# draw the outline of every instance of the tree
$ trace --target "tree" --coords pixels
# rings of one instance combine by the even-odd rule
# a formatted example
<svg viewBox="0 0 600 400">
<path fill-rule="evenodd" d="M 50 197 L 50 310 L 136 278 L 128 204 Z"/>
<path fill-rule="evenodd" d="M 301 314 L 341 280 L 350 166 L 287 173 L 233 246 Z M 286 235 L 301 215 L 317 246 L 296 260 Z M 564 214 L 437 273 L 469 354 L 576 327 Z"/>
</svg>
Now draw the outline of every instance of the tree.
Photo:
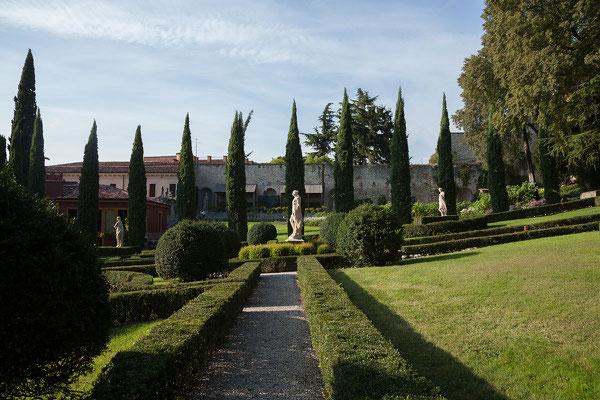
<svg viewBox="0 0 600 400">
<path fill-rule="evenodd" d="M 549 152 L 548 139 L 546 130 L 541 123 L 539 126 L 539 137 L 538 144 L 540 168 L 544 189 L 544 196 L 547 204 L 558 203 L 560 202 L 559 186 L 558 177 L 556 169 L 556 164 L 554 158 Z"/>
<path fill-rule="evenodd" d="M 487 147 L 488 185 L 492 206 L 493 212 L 499 212 L 508 211 L 509 205 L 508 195 L 506 190 L 504 164 L 502 153 L 502 143 L 500 138 L 494 128 L 493 121 L 494 108 L 490 107 L 488 122 Z"/>
<path fill-rule="evenodd" d="M 4 136 L 0 135 L 0 169 L 1 169 L 5 166 L 7 161 L 6 144 L 6 139 Z"/>
<path fill-rule="evenodd" d="M 36 195 L 42 199 L 45 195 L 45 179 L 46 175 L 45 170 L 44 144 L 43 131 L 43 125 L 40 111 L 38 108 L 34 126 L 34 131 L 31 146 L 28 173 L 28 187 L 31 193 Z"/>
<path fill-rule="evenodd" d="M 27 186 L 29 163 L 29 155 L 37 110 L 35 88 L 35 74 L 33 57 L 30 49 L 29 49 L 22 72 L 17 95 L 14 99 L 15 105 L 14 116 L 12 122 L 12 132 L 10 142 L 10 164 L 12 165 L 16 180 L 20 184 Z"/>
<path fill-rule="evenodd" d="M 98 202 L 99 192 L 99 171 L 98 150 L 97 127 L 95 119 L 87 143 L 85 147 L 79 187 L 77 221 L 82 230 L 88 237 L 91 242 L 95 243 L 97 237 L 99 208 Z"/>
<path fill-rule="evenodd" d="M 295 100 L 293 102 L 292 112 L 287 140 L 285 160 L 286 160 L 286 168 L 285 179 L 286 185 L 285 189 L 286 203 L 289 216 L 292 212 L 293 191 L 298 190 L 301 200 L 302 214 L 304 214 L 306 196 L 304 178 L 304 163 L 300 144 L 297 120 L 297 112 Z M 293 229 L 288 219 L 287 225 L 288 235 L 291 235 Z"/>
<path fill-rule="evenodd" d="M 245 127 L 248 127 L 243 122 L 242 113 L 236 111 L 232 125 L 228 151 L 228 156 L 226 166 L 226 201 L 228 216 L 228 226 L 239 234 L 241 240 L 245 241 L 247 237 L 246 187 L 245 164 L 244 139 Z"/>
<path fill-rule="evenodd" d="M 456 185 L 454 179 L 454 173 L 452 152 L 451 143 L 451 135 L 449 125 L 449 120 L 446 103 L 446 97 L 444 93 L 443 98 L 442 113 L 440 131 L 437 145 L 438 163 L 438 185 L 442 188 L 445 193 L 445 199 L 447 207 L 447 215 L 456 215 Z"/>
<path fill-rule="evenodd" d="M 322 126 L 314 128 L 314 133 L 302 133 L 306 138 L 304 144 L 314 149 L 315 151 L 309 154 L 313 156 L 321 157 L 329 154 L 332 150 L 331 144 L 333 144 L 337 130 L 337 127 L 334 120 L 335 116 L 335 112 L 331 108 L 333 103 L 329 102 L 325 107 L 322 113 L 319 117 L 319 120 Z"/>
<path fill-rule="evenodd" d="M 128 208 L 129 230 L 129 245 L 143 248 L 145 239 L 147 218 L 146 211 L 146 175 L 144 163 L 143 145 L 141 133 L 141 127 L 139 124 L 135 133 L 129 167 L 129 180 L 127 189 L 128 193 Z"/>
<path fill-rule="evenodd" d="M 194 157 L 192 151 L 191 138 L 191 134 L 189 126 L 189 112 L 186 116 L 182 139 L 178 169 L 178 181 L 176 198 L 177 214 L 179 220 L 186 219 L 195 219 L 197 206 L 197 194 L 195 172 Z"/>
<path fill-rule="evenodd" d="M 357 91 L 357 98 L 351 101 L 351 108 L 353 125 L 352 126 L 352 135 L 354 162 L 356 164 L 366 164 L 387 163 L 390 159 L 390 142 L 393 132 L 392 111 L 384 106 L 379 106 L 375 104 L 377 96 L 370 97 L 368 92 L 359 88 Z"/>
<path fill-rule="evenodd" d="M 334 171 L 335 190 L 334 197 L 335 210 L 338 212 L 348 212 L 354 207 L 353 166 L 352 125 L 352 118 L 347 93 L 345 88 L 340 119 L 340 124 L 336 141 L 336 149 Z"/>
<path fill-rule="evenodd" d="M 394 128 L 391 142 L 390 167 L 391 200 L 392 208 L 401 224 L 411 223 L 412 219 L 411 189 L 410 162 L 404 110 L 404 99 L 402 99 L 401 87 L 398 92 L 398 96 L 394 120 Z"/>
</svg>

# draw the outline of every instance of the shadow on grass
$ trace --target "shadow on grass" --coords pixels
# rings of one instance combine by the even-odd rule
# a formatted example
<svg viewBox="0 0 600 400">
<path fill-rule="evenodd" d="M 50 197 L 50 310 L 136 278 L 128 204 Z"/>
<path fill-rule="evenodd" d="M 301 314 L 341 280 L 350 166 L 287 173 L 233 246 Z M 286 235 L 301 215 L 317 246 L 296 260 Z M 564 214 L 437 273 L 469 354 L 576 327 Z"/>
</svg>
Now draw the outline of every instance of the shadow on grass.
<svg viewBox="0 0 600 400">
<path fill-rule="evenodd" d="M 341 271 L 337 271 L 331 275 L 345 290 L 354 304 L 365 313 L 375 326 L 398 350 L 406 361 L 413 366 L 417 373 L 429 379 L 432 383 L 440 388 L 440 394 L 450 400 L 465 399 L 482 399 L 499 400 L 507 398 L 482 378 L 478 376 L 449 353 L 429 342 L 413 329 L 410 324 L 377 300 Z M 458 254 L 452 254 L 444 257 L 457 258 Z"/>
<path fill-rule="evenodd" d="M 430 256 L 415 258 L 405 259 L 397 262 L 397 264 L 402 265 L 408 265 L 428 262 L 453 260 L 471 256 L 477 255 L 481 252 L 477 251 L 461 251 L 459 252 Z"/>
</svg>

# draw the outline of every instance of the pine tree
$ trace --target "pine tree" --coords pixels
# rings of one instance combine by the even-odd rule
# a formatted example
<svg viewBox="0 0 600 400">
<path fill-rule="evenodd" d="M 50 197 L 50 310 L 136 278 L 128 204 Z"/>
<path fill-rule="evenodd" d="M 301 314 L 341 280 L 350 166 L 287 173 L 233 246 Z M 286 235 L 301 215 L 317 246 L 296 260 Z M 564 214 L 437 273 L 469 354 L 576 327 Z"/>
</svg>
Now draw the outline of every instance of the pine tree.
<svg viewBox="0 0 600 400">
<path fill-rule="evenodd" d="M 401 223 L 404 224 L 411 223 L 412 219 L 411 190 L 410 162 L 404 110 L 404 101 L 402 97 L 401 89 L 399 88 L 398 97 L 394 119 L 394 129 L 390 147 L 391 151 L 390 175 L 391 189 L 391 200 L 392 208 Z"/>
<path fill-rule="evenodd" d="M 178 220 L 187 219 L 195 219 L 196 215 L 197 201 L 197 191 L 196 186 L 194 158 L 192 151 L 191 138 L 191 134 L 189 126 L 189 112 L 186 116 L 182 139 L 178 169 L 178 180 L 176 200 L 177 212 Z"/>
<path fill-rule="evenodd" d="M 96 242 L 98 224 L 99 206 L 98 202 L 99 194 L 99 172 L 98 149 L 97 128 L 96 121 L 94 120 L 88 142 L 85 147 L 79 187 L 77 221 L 82 230 L 92 242 Z"/>
<path fill-rule="evenodd" d="M 2 169 L 6 164 L 7 160 L 6 143 L 6 139 L 4 136 L 0 135 L 0 169 Z"/>
<path fill-rule="evenodd" d="M 128 209 L 129 231 L 129 246 L 143 247 L 146 231 L 147 212 L 146 203 L 146 176 L 144 163 L 143 146 L 141 131 L 141 126 L 137 126 L 131 154 L 129 166 L 129 180 L 127 189 L 128 193 Z"/>
<path fill-rule="evenodd" d="M 286 147 L 286 153 L 285 157 L 286 163 L 286 170 L 285 179 L 286 185 L 285 192 L 288 215 L 291 215 L 293 198 L 292 191 L 298 190 L 301 200 L 302 213 L 304 216 L 305 202 L 306 197 L 304 179 L 304 164 L 299 137 L 299 131 L 297 121 L 297 112 L 295 100 L 294 99 Z M 289 236 L 293 230 L 288 220 L 287 227 Z"/>
<path fill-rule="evenodd" d="M 547 204 L 560 203 L 559 184 L 554 157 L 549 153 L 548 138 L 546 127 L 539 123 L 538 141 L 538 145 L 540 164 L 541 175 L 544 188 L 544 196 Z"/>
<path fill-rule="evenodd" d="M 242 241 L 246 241 L 247 235 L 246 189 L 245 161 L 244 144 L 244 135 L 247 124 L 244 126 L 242 113 L 236 111 L 231 130 L 231 134 L 229 142 L 227 163 L 226 164 L 226 201 L 228 216 L 228 226 L 239 234 Z"/>
<path fill-rule="evenodd" d="M 331 108 L 333 103 L 329 102 L 325 107 L 322 113 L 318 118 L 322 126 L 314 128 L 314 133 L 302 133 L 306 138 L 304 144 L 316 150 L 309 155 L 321 157 L 321 156 L 328 155 L 332 150 L 331 145 L 334 142 L 337 129 L 334 119 L 335 117 L 335 112 Z"/>
<path fill-rule="evenodd" d="M 34 131 L 31 145 L 28 175 L 28 186 L 29 190 L 32 194 L 36 194 L 40 198 L 45 197 L 45 164 L 44 149 L 43 126 L 40 110 L 38 108 L 34 126 Z"/>
<path fill-rule="evenodd" d="M 508 211 L 509 207 L 509 202 L 505 184 L 505 173 L 502 149 L 502 142 L 494 127 L 492 119 L 494 110 L 491 106 L 489 113 L 488 122 L 487 145 L 488 184 L 489 191 L 491 199 L 492 207 L 492 212 L 499 212 Z"/>
<path fill-rule="evenodd" d="M 353 168 L 352 120 L 347 93 L 345 88 L 340 119 L 340 124 L 337 137 L 335 162 L 334 169 L 335 190 L 334 195 L 335 210 L 338 212 L 348 212 L 354 207 Z"/>
<path fill-rule="evenodd" d="M 29 154 L 32 140 L 37 109 L 36 103 L 35 86 L 35 77 L 34 62 L 31 50 L 29 50 L 23 68 L 17 95 L 14 99 L 15 105 L 14 116 L 12 122 L 12 130 L 10 142 L 10 160 L 17 182 L 27 187 L 29 163 Z"/>
<path fill-rule="evenodd" d="M 438 184 L 444 192 L 448 215 L 456 215 L 456 186 L 454 178 L 454 173 L 452 152 L 451 143 L 451 135 L 449 125 L 449 120 L 446 103 L 446 97 L 444 93 L 443 98 L 442 114 L 440 132 L 437 145 L 438 163 Z"/>
</svg>

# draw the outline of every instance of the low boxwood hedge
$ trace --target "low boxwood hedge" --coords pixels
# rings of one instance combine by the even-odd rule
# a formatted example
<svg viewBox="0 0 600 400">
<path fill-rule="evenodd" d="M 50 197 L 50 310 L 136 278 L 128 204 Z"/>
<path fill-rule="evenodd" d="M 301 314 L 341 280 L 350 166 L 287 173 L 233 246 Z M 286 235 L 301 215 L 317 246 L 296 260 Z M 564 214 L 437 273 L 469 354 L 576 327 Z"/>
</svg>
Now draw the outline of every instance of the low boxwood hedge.
<svg viewBox="0 0 600 400">
<path fill-rule="evenodd" d="M 424 225 L 407 224 L 403 225 L 403 230 L 404 238 L 430 236 L 452 233 L 462 232 L 474 230 L 479 230 L 487 228 L 487 222 L 486 217 L 477 217 L 454 221 L 435 222 Z"/>
<path fill-rule="evenodd" d="M 540 216 L 573 210 L 590 207 L 595 205 L 595 198 L 587 198 L 589 199 L 578 200 L 567 202 L 552 204 L 530 208 L 521 209 L 496 213 L 492 213 L 485 216 L 488 223 L 510 220 L 534 217 Z"/>
<path fill-rule="evenodd" d="M 138 272 L 150 275 L 153 277 L 158 277 L 155 267 L 152 263 L 148 265 L 134 265 L 126 266 L 106 267 L 102 269 L 103 272 L 108 271 L 125 271 Z"/>
<path fill-rule="evenodd" d="M 261 268 L 261 272 L 266 273 L 279 272 L 296 271 L 297 269 L 296 264 L 297 256 L 293 256 L 266 258 L 260 261 Z"/>
<path fill-rule="evenodd" d="M 127 266 L 140 265 L 150 265 L 154 264 L 154 257 L 137 257 L 133 258 L 129 258 L 114 260 L 104 260 L 103 267 Z"/>
<path fill-rule="evenodd" d="M 315 257 L 307 256 L 298 258 L 298 278 L 309 324 L 313 345 L 318 357 L 323 377 L 326 399 L 440 399 L 439 390 L 427 380 L 419 375 L 410 367 L 390 341 L 384 338 L 362 311 L 353 304 L 346 293 L 328 274 Z"/>
<path fill-rule="evenodd" d="M 456 221 L 460 218 L 456 215 L 448 215 L 446 216 L 417 216 L 413 218 L 413 224 L 418 225 L 427 224 L 435 222 L 452 221 Z"/>
<path fill-rule="evenodd" d="M 139 290 L 152 285 L 153 283 L 153 278 L 151 275 L 139 272 L 125 271 L 116 271 L 103 271 L 103 275 L 108 283 L 110 293 L 111 292 L 128 291 Z"/>
<path fill-rule="evenodd" d="M 98 246 L 97 249 L 97 253 L 99 257 L 122 256 L 126 255 L 130 255 L 140 253 L 142 249 L 140 247 L 134 246 L 115 247 L 111 246 Z"/>
</svg>

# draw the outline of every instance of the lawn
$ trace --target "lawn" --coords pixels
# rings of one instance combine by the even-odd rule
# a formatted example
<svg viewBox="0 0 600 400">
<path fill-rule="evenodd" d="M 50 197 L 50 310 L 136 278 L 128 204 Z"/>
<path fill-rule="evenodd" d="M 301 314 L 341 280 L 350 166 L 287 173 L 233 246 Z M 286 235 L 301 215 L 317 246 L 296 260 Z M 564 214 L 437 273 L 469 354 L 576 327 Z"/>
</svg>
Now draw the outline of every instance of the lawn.
<svg viewBox="0 0 600 400">
<path fill-rule="evenodd" d="M 476 250 L 404 261 L 401 265 L 394 266 L 330 271 L 331 275 L 341 284 L 355 302 L 420 374 L 431 379 L 448 399 L 599 399 L 600 392 L 600 233 L 591 232 L 494 246 Z"/>
<path fill-rule="evenodd" d="M 574 217 L 591 215 L 600 214 L 600 207 L 589 207 L 584 209 L 575 210 L 557 214 L 529 218 L 495 222 L 490 224 L 489 222 L 488 227 L 496 227 L 518 225 L 528 224 L 540 222 L 544 222 L 553 220 L 570 218 Z"/>
<path fill-rule="evenodd" d="M 287 229 L 287 222 L 272 222 L 277 229 L 277 240 L 280 242 L 284 242 L 288 238 Z M 320 233 L 320 227 L 310 226 L 304 226 L 304 235 L 314 235 Z M 248 222 L 248 230 L 250 227 L 259 222 Z"/>
</svg>

